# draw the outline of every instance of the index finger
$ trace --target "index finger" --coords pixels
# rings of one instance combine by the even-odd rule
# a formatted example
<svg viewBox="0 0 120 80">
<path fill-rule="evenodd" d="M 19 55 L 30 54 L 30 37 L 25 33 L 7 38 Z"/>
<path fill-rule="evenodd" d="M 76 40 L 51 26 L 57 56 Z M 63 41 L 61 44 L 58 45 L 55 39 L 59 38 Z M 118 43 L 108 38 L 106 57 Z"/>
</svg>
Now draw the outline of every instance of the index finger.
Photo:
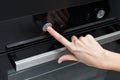
<svg viewBox="0 0 120 80">
<path fill-rule="evenodd" d="M 48 25 L 47 30 L 51 35 L 52 36 L 58 41 L 64 45 L 64 46 L 69 47 L 70 47 L 71 42 L 69 41 L 64 37 L 56 31 L 50 26 L 49 27 Z"/>
</svg>

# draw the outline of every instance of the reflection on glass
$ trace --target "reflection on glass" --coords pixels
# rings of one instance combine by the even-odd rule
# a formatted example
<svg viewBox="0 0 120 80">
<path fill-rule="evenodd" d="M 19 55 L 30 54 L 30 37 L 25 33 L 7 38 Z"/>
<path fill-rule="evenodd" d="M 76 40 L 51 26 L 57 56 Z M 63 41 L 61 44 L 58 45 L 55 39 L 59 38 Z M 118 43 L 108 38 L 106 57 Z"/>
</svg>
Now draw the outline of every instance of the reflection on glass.
<svg viewBox="0 0 120 80">
<path fill-rule="evenodd" d="M 89 4 L 83 5 L 78 6 L 74 7 L 67 8 L 55 10 L 50 11 L 46 13 L 35 15 L 34 18 L 37 25 L 44 24 L 47 22 L 51 22 L 52 23 L 54 28 L 59 32 L 61 33 L 65 30 L 69 28 L 75 27 L 81 25 L 95 21 L 105 18 L 105 17 L 108 13 L 109 11 L 109 7 L 105 1 L 100 1 L 102 2 L 97 2 Z M 97 18 L 97 15 L 99 11 L 103 10 L 102 11 L 104 10 L 105 13 L 103 17 L 101 18 Z"/>
</svg>

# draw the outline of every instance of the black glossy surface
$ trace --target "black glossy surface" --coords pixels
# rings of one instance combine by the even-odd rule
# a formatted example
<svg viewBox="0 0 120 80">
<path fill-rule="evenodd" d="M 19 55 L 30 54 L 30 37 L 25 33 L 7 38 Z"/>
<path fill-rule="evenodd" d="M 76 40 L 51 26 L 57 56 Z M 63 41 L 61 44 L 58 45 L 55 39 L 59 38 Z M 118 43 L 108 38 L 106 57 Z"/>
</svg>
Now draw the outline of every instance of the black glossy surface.
<svg viewBox="0 0 120 80">
<path fill-rule="evenodd" d="M 8 44 L 9 44 L 20 41 L 39 36 L 41 28 L 40 28 L 34 24 L 33 18 L 32 14 L 36 15 L 37 14 L 42 13 L 55 9 L 59 9 L 66 8 L 74 6 L 76 6 L 84 4 L 91 2 L 98 1 L 102 1 L 100 0 L 75 0 L 77 1 L 70 0 L 72 1 L 66 0 L 39 0 L 35 1 L 31 0 L 27 1 L 14 1 L 5 0 L 0 2 L 0 11 L 1 9 L 0 16 L 0 53 L 3 52 L 5 53 L 0 54 L 0 80 L 7 80 L 7 76 L 9 75 L 9 80 L 20 80 L 34 76 L 39 75 L 42 73 L 55 69 L 59 67 L 64 67 L 62 66 L 66 65 L 70 63 L 66 63 L 59 65 L 55 62 L 52 62 L 37 66 L 33 68 L 28 69 L 20 72 L 16 72 L 11 63 L 7 55 L 9 52 L 5 52 L 6 50 L 5 46 Z M 84 66 L 78 65 L 77 65 L 57 71 L 50 74 L 44 75 L 40 77 L 39 76 L 31 80 L 41 79 L 42 80 L 67 80 L 65 79 L 71 80 L 69 79 L 74 80 L 74 79 L 78 80 L 81 79 L 79 78 L 87 80 L 85 79 L 96 71 L 96 69 L 91 68 Z M 120 16 L 119 11 L 120 13 L 119 6 L 119 0 L 109 0 L 112 11 L 110 17 L 112 16 L 112 17 L 116 16 L 118 17 Z M 30 55 L 34 55 L 31 53 L 35 52 L 38 52 L 38 49 L 36 50 L 35 51 L 36 47 L 39 47 L 39 43 L 37 46 L 33 48 L 35 50 L 31 51 L 30 52 L 30 48 L 32 48 L 32 46 L 24 48 L 25 49 L 19 50 L 19 52 L 23 55 L 17 54 L 21 57 Z M 107 78 L 105 79 L 110 80 L 114 80 L 114 79 L 118 80 L 120 79 L 119 74 L 120 73 L 112 72 L 108 72 Z M 112 43 L 106 47 L 104 47 L 110 50 L 120 52 L 118 51 L 119 43 L 114 42 L 116 43 Z M 104 80 L 104 75 L 105 74 L 97 76 L 91 78 L 91 80 Z M 85 74 L 81 74 L 83 69 L 83 72 L 89 70 L 90 68 L 91 72 L 89 73 L 90 72 L 85 72 Z M 28 53 L 26 54 L 24 54 L 24 50 Z M 9 20 L 7 21 L 1 21 L 3 20 Z M 67 76 L 63 75 L 67 73 Z M 71 68 L 73 71 L 70 72 Z M 77 77 L 75 77 L 71 76 L 73 75 Z M 87 76 L 86 73 L 87 73 L 89 74 Z M 60 4 L 56 4 L 56 2 L 58 3 Z M 80 72 L 81 76 L 79 74 Z M 49 7 L 48 5 L 49 3 Z M 13 53 L 12 51 L 11 53 Z M 17 53 L 16 51 L 15 53 Z M 35 54 L 37 53 L 33 53 Z M 77 76 L 76 74 L 77 72 Z M 44 4 L 46 5 L 43 5 Z M 14 20 L 11 20 L 12 19 Z M 104 73 L 104 70 L 103 72 Z"/>
<path fill-rule="evenodd" d="M 62 8 L 74 6 L 84 4 L 91 3 L 89 2 L 101 1 L 99 0 L 78 0 L 74 1 L 70 0 L 35 0 L 37 1 L 31 0 L 24 0 L 26 1 L 19 0 L 15 1 L 17 0 L 1 0 L 0 3 L 0 13 L 1 11 L 0 16 L 0 20 L 4 20 L 8 19 L 21 17 L 30 15 L 35 14 L 46 12 L 50 10 L 56 9 L 60 9 Z"/>
<path fill-rule="evenodd" d="M 28 40 L 29 43 L 29 39 L 38 37 L 43 36 L 47 36 L 45 35 L 47 34 L 43 33 L 42 28 L 44 23 L 46 23 L 46 21 L 42 21 L 47 18 L 42 16 L 42 19 L 39 20 L 40 23 L 39 26 L 37 26 L 35 21 L 33 15 L 30 15 L 31 16 L 27 16 L 20 18 L 11 20 L 0 22 L 0 39 L 1 37 L 0 41 L 1 45 L 0 43 L 0 53 L 3 52 L 11 50 L 8 48 L 17 47 L 16 45 L 9 46 L 10 44 L 19 43 L 20 41 L 20 43 L 27 42 L 24 40 Z M 103 9 L 107 12 L 106 13 L 105 17 L 102 18 L 104 18 L 108 15 L 109 11 L 109 7 L 106 1 L 105 2 L 103 1 L 99 1 L 101 2 L 96 2 L 84 5 L 80 5 L 75 7 L 68 8 L 68 13 L 69 11 L 70 16 L 69 20 L 66 26 L 65 25 L 65 30 L 64 28 L 60 28 L 60 25 L 56 26 L 55 24 L 54 29 L 55 27 L 58 31 L 59 29 L 61 34 L 62 33 L 69 28 L 73 28 L 78 26 L 81 25 L 96 21 L 100 20 L 96 18 L 96 14 L 97 14 L 96 12 L 102 8 Z M 87 14 L 91 14 L 89 15 L 91 16 L 88 21 L 87 19 Z M 39 18 L 41 14 L 37 15 L 34 15 L 35 16 Z M 19 46 L 21 44 L 17 45 Z M 24 46 L 22 45 L 21 45 L 22 47 Z M 29 44 L 28 42 L 27 44 Z M 24 45 L 26 45 L 25 43 Z M 80 10 L 82 11 L 79 11 Z"/>
</svg>

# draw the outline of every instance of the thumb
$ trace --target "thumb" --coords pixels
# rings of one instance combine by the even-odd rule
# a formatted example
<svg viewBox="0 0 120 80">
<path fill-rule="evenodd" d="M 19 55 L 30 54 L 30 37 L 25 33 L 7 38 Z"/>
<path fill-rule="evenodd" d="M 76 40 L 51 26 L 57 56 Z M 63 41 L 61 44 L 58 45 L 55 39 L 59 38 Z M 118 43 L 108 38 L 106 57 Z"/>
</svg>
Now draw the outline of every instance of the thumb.
<svg viewBox="0 0 120 80">
<path fill-rule="evenodd" d="M 66 54 L 62 56 L 58 59 L 58 62 L 59 64 L 63 62 L 64 61 L 72 60 L 73 61 L 78 61 L 76 57 L 74 55 L 70 54 Z"/>
</svg>

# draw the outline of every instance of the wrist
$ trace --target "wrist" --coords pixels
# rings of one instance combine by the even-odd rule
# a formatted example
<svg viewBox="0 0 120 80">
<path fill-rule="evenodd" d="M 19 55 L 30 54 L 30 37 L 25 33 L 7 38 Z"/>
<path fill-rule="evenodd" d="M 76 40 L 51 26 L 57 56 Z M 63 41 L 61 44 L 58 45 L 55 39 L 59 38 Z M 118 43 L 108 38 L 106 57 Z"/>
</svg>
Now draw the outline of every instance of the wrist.
<svg viewBox="0 0 120 80">
<path fill-rule="evenodd" d="M 106 56 L 107 54 L 105 63 L 104 66 L 105 64 L 105 69 L 110 70 L 116 71 L 120 71 L 120 54 L 107 50 L 105 50 L 105 51 Z"/>
</svg>

